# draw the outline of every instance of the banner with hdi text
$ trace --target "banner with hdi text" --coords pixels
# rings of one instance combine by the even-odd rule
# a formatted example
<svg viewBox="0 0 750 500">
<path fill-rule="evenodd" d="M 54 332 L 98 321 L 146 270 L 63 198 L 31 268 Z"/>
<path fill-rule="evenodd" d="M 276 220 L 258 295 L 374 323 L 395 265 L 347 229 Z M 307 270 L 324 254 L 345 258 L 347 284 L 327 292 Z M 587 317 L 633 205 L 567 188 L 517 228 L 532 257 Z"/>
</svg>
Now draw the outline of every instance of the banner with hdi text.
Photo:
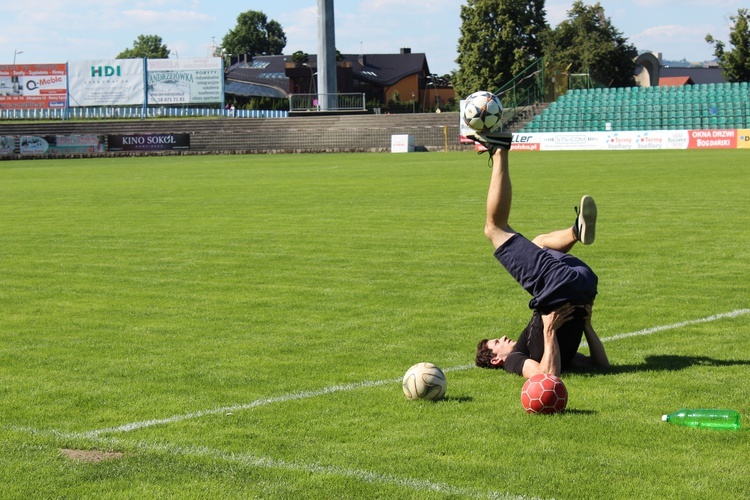
<svg viewBox="0 0 750 500">
<path fill-rule="evenodd" d="M 144 83 L 144 59 L 116 59 L 109 60 L 72 61 L 68 63 L 69 75 L 69 107 L 101 106 L 143 105 L 145 96 Z"/>
</svg>

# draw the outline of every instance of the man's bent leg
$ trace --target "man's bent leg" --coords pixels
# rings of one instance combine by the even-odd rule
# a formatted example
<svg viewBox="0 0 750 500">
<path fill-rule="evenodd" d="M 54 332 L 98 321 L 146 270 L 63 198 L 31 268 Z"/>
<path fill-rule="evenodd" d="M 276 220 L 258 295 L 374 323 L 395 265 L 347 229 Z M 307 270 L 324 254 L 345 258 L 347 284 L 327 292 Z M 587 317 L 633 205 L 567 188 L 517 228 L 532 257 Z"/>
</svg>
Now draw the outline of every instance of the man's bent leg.
<svg viewBox="0 0 750 500">
<path fill-rule="evenodd" d="M 595 202 L 591 196 L 586 195 L 582 197 L 580 204 L 580 209 L 576 208 L 577 218 L 572 228 L 555 231 L 537 236 L 533 241 L 537 246 L 567 253 L 572 249 L 576 242 L 580 241 L 585 245 L 589 245 L 593 243 L 595 238 L 595 231 L 597 215 L 597 208 Z"/>
<path fill-rule="evenodd" d="M 592 196 L 584 195 L 581 200 L 580 205 L 580 209 L 576 210 L 578 215 L 575 223 L 573 227 L 576 237 L 580 241 L 585 245 L 589 245 L 593 243 L 595 238 L 595 231 L 597 215 L 597 208 Z"/>
<path fill-rule="evenodd" d="M 577 239 L 573 228 L 570 228 L 556 231 L 550 233 L 542 234 L 533 239 L 532 242 L 541 248 L 547 248 L 561 252 L 568 253 L 573 247 L 578 240 Z"/>
</svg>

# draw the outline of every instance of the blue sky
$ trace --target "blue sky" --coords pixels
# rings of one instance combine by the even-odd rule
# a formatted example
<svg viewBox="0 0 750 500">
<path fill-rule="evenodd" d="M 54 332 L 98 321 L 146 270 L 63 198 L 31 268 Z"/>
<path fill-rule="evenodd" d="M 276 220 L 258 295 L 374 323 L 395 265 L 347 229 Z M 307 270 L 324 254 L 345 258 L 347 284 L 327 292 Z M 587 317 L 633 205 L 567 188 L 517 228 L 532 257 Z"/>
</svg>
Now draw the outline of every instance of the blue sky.
<svg viewBox="0 0 750 500">
<path fill-rule="evenodd" d="M 256 0 L 249 2 L 213 0 L 0 0 L 0 64 L 21 63 L 52 63 L 89 59 L 110 59 L 131 46 L 139 34 L 160 35 L 172 53 L 172 57 L 206 57 L 213 39 L 219 45 L 224 35 L 236 25 L 237 14 L 247 10 L 259 10 L 281 24 L 287 36 L 286 54 L 300 50 L 310 53 L 317 53 L 317 0 Z M 425 52 L 432 73 L 444 74 L 456 69 L 455 61 L 460 22 L 459 12 L 464 0 L 335 0 L 336 46 L 343 53 L 396 53 L 402 47 L 410 47 L 413 52 Z M 703 40 L 707 32 L 728 43 L 730 19 L 742 5 L 734 0 L 601 0 L 606 14 L 617 28 L 639 49 L 661 52 L 665 59 L 699 61 L 712 59 L 713 48 Z M 553 26 L 566 18 L 573 1 L 548 0 L 546 4 L 548 22 Z"/>
</svg>

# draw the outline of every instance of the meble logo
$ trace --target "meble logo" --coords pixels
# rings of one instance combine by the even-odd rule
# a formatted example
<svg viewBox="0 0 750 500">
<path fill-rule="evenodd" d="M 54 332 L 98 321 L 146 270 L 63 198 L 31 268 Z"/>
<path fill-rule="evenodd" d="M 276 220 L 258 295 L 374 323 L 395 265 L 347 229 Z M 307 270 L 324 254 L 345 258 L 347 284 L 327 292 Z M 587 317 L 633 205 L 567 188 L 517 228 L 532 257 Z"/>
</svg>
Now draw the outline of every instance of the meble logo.
<svg viewBox="0 0 750 500">
<path fill-rule="evenodd" d="M 104 77 L 121 76 L 121 66 L 91 66 L 91 77 Z"/>
</svg>

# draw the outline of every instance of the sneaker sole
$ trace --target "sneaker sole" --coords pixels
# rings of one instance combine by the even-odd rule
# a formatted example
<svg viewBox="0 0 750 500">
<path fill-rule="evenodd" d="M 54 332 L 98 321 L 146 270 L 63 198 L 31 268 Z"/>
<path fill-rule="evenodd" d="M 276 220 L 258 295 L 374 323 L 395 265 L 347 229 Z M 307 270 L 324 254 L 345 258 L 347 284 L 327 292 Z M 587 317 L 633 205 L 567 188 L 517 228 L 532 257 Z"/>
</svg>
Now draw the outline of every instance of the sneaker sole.
<svg viewBox="0 0 750 500">
<path fill-rule="evenodd" d="M 597 213 L 597 208 L 592 196 L 587 195 L 582 197 L 580 205 L 579 226 L 579 238 L 582 244 L 589 245 L 593 243 L 595 239 L 595 233 Z"/>
</svg>

